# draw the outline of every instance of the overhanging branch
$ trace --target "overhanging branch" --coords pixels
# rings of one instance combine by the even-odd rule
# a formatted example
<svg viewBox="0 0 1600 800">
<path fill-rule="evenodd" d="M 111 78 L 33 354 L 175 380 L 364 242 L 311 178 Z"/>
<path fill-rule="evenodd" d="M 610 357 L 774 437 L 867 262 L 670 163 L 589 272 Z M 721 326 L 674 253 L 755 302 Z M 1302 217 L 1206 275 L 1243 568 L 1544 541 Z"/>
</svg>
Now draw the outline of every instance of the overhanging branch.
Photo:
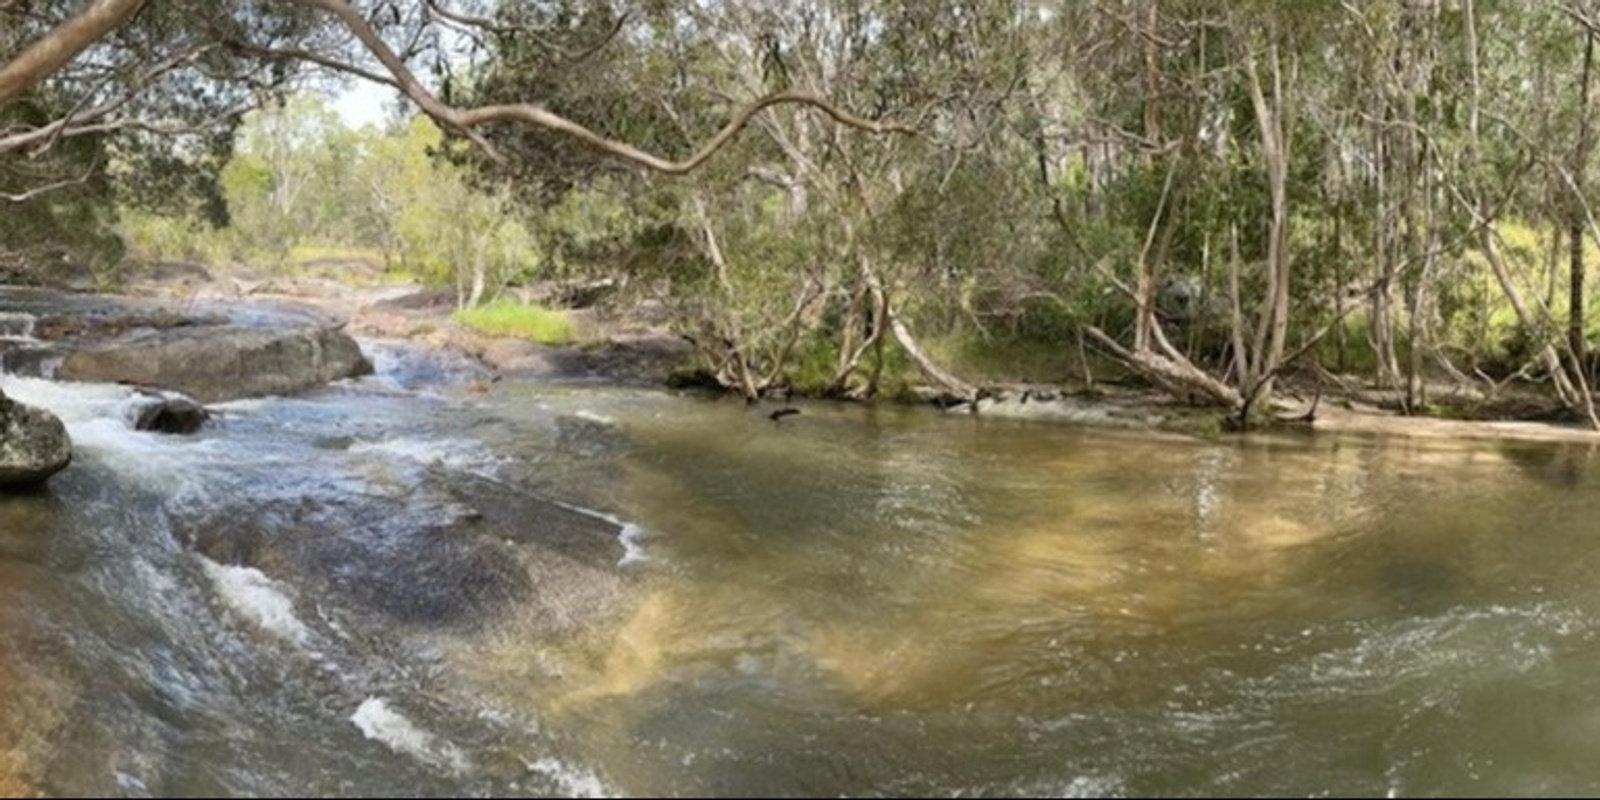
<svg viewBox="0 0 1600 800">
<path fill-rule="evenodd" d="M 522 123 L 567 135 L 597 151 L 654 171 L 669 174 L 684 174 L 694 170 L 734 139 L 760 110 L 776 105 L 793 104 L 813 107 L 841 124 L 873 133 L 914 132 L 901 124 L 866 119 L 845 111 L 819 95 L 794 89 L 767 94 L 737 108 L 725 125 L 694 153 L 683 160 L 672 160 L 610 138 L 536 104 L 521 103 L 459 108 L 446 103 L 425 87 L 357 9 L 344 0 L 300 0 L 332 14 L 391 75 L 398 89 L 425 113 L 441 125 L 470 139 L 494 160 L 503 161 L 503 156 L 477 130 L 494 122 Z"/>
<path fill-rule="evenodd" d="M 128 21 L 144 4 L 146 0 L 96 0 L 89 8 L 52 29 L 17 56 L 0 66 L 0 105 L 11 101 L 42 79 L 58 70 L 99 39 Z"/>
</svg>

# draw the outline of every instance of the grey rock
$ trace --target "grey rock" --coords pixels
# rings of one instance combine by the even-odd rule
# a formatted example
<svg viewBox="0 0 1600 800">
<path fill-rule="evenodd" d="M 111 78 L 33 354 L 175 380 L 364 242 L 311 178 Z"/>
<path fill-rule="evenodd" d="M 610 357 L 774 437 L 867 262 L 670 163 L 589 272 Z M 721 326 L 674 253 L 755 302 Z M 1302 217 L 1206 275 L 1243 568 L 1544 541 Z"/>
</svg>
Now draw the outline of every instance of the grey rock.
<svg viewBox="0 0 1600 800">
<path fill-rule="evenodd" d="M 98 344 L 71 353 L 62 362 L 56 376 L 63 380 L 122 383 L 175 390 L 205 403 L 268 395 L 291 394 L 341 379 L 372 373 L 372 366 L 350 335 L 328 326 L 280 329 L 225 326 L 206 326 L 167 330 Z"/>
<path fill-rule="evenodd" d="M 0 487 L 35 486 L 67 466 L 72 458 L 72 445 L 64 425 L 59 418 L 47 411 L 13 401 L 0 394 Z"/>
</svg>

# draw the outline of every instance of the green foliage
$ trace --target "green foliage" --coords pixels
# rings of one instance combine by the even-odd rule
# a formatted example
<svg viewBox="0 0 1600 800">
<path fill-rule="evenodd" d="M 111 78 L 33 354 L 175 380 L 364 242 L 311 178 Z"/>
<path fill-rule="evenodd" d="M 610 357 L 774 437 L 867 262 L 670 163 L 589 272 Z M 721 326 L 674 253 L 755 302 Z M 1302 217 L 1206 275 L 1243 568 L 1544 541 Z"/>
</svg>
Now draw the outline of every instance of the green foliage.
<svg viewBox="0 0 1600 800">
<path fill-rule="evenodd" d="M 143 212 L 219 225 L 227 220 L 217 176 L 233 149 L 236 110 L 252 99 L 271 97 L 298 72 L 298 62 L 256 54 L 301 41 L 328 23 L 312 9 L 270 4 L 215 3 L 210 0 L 172 0 L 144 7 L 135 17 L 98 41 L 86 54 L 44 77 L 27 94 L 0 107 L 0 139 L 47 134 L 0 150 L 0 193 L 30 197 L 8 205 L 6 225 L 0 226 L 0 253 L 33 262 L 71 261 L 106 274 L 123 257 L 123 246 L 114 230 L 120 212 Z M 6 63 L 26 44 L 81 10 L 78 3 L 0 3 L 0 63 Z M 178 249 L 170 232 L 157 234 L 144 217 L 133 224 L 147 241 L 166 240 L 160 247 Z M 73 125 L 55 126 L 70 115 Z"/>
<path fill-rule="evenodd" d="M 486 305 L 458 310 L 453 317 L 457 322 L 474 330 L 493 336 L 522 338 L 548 345 L 569 344 L 574 338 L 574 327 L 570 316 L 562 311 L 505 300 L 499 300 Z"/>
<path fill-rule="evenodd" d="M 48 266 L 76 260 L 101 269 L 121 255 L 113 224 L 140 260 L 238 260 L 287 270 L 338 257 L 380 261 L 394 274 L 454 288 L 466 318 L 496 319 L 516 306 L 492 301 L 516 283 L 610 277 L 664 301 L 677 327 L 703 344 L 709 368 L 834 392 L 913 380 L 895 343 L 860 350 L 879 298 L 958 373 L 996 379 L 1060 374 L 1085 324 L 1128 342 L 1139 326 L 1129 288 L 1151 279 L 1162 329 L 1203 368 L 1229 375 L 1234 314 L 1249 341 L 1273 332 L 1274 281 L 1286 279 L 1288 349 L 1357 306 L 1321 346 L 1324 361 L 1369 371 L 1388 359 L 1372 343 L 1389 338 L 1396 356 L 1444 354 L 1496 374 L 1510 371 L 1564 332 L 1568 304 L 1565 248 L 1556 246 L 1597 179 L 1576 146 L 1594 113 L 1579 100 L 1586 32 L 1560 7 L 1499 3 L 1251 3 L 1229 10 L 1195 2 L 1045 4 L 994 2 L 632 5 L 572 0 L 501 0 L 473 10 L 492 20 L 467 67 L 441 56 L 422 71 L 449 104 L 533 102 L 616 141 L 675 160 L 695 152 L 743 103 L 782 87 L 816 94 L 857 115 L 914 126 L 915 136 L 861 133 L 810 107 L 769 106 L 691 176 L 654 177 L 550 127 L 498 123 L 475 130 L 507 158 L 500 163 L 421 118 L 384 130 L 346 131 L 327 104 L 309 95 L 275 95 L 294 76 L 286 60 L 249 57 L 256 46 L 317 44 L 324 16 L 288 5 L 172 1 L 151 6 L 98 53 L 0 110 L 0 131 L 41 126 L 139 73 L 95 74 L 107 64 L 143 65 L 173 44 L 212 43 L 134 102 L 138 124 L 63 137 L 46 152 L 0 158 L 0 193 L 66 181 L 56 192 L 8 208 L 0 249 Z M 0 4 L 0 52 L 12 53 L 72 4 Z M 149 135 L 154 123 L 196 123 L 208 112 L 257 95 L 273 101 L 238 122 L 173 139 Z M 1282 125 L 1288 258 L 1274 261 L 1273 148 L 1262 124 Z M 1518 294 L 1535 318 L 1520 321 L 1475 241 L 1490 216 Z M 1201 314 L 1171 314 L 1159 293 L 1176 284 L 1200 299 Z M 389 34 L 419 23 L 404 15 L 379 24 Z M 1590 241 L 1583 251 L 1592 272 L 1600 252 Z"/>
<path fill-rule="evenodd" d="M 228 244 L 224 234 L 194 217 L 164 214 L 138 209 L 127 209 L 121 213 L 117 228 L 132 258 L 141 262 L 168 262 L 215 263 L 226 258 Z"/>
<path fill-rule="evenodd" d="M 345 128 L 324 101 L 312 95 L 298 95 L 247 116 L 240 130 L 240 147 L 219 174 L 231 224 L 214 232 L 193 213 L 160 215 L 132 210 L 122 229 L 138 257 L 151 260 L 239 261 L 288 271 L 305 262 L 339 260 L 381 263 L 396 276 L 456 288 L 462 305 L 472 305 L 494 298 L 507 284 L 532 278 L 542 267 L 545 252 L 538 229 L 518 212 L 509 187 L 470 181 L 467 169 L 437 155 L 453 146 L 423 117 L 389 131 Z"/>
</svg>

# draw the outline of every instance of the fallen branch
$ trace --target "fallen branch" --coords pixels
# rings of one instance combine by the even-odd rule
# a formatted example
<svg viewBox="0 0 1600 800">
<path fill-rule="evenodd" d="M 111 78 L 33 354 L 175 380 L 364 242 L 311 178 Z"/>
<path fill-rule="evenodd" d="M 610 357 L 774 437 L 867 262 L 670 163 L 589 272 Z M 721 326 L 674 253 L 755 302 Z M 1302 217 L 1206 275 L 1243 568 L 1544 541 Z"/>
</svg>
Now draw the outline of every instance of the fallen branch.
<svg viewBox="0 0 1600 800">
<path fill-rule="evenodd" d="M 1202 398 L 1219 407 L 1237 409 L 1243 406 L 1243 399 L 1237 390 L 1196 367 L 1185 360 L 1175 360 L 1149 350 L 1133 351 L 1124 347 L 1098 328 L 1092 325 L 1084 327 L 1084 332 L 1141 376 L 1155 383 L 1177 397 Z"/>
</svg>

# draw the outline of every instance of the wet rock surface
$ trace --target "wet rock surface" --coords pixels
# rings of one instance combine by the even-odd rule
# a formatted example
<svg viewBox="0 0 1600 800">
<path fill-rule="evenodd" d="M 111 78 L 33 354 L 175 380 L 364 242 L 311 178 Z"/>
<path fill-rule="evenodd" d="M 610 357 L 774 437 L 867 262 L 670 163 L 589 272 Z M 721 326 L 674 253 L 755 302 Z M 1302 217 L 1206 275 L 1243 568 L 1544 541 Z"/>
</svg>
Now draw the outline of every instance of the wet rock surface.
<svg viewBox="0 0 1600 800">
<path fill-rule="evenodd" d="M 138 405 L 132 410 L 130 423 L 134 430 L 169 434 L 182 435 L 197 433 L 211 416 L 203 405 L 187 397 L 158 395 L 150 397 L 148 402 Z"/>
</svg>

